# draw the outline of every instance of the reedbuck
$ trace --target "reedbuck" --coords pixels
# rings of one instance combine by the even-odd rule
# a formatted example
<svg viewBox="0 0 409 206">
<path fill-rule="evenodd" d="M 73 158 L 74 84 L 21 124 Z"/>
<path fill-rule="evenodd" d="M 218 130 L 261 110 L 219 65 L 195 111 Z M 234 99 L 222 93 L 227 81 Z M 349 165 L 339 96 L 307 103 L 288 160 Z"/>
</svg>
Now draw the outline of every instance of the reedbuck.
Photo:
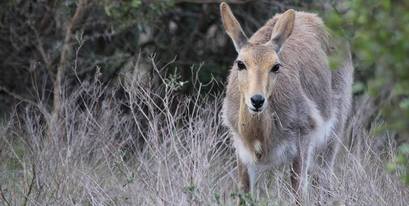
<svg viewBox="0 0 409 206">
<path fill-rule="evenodd" d="M 342 60 L 334 71 L 329 68 L 329 56 L 339 50 L 335 44 L 322 21 L 317 15 L 309 13 L 290 10 L 276 15 L 248 39 L 233 14 L 229 6 L 225 3 L 221 3 L 220 10 L 223 24 L 226 32 L 232 40 L 238 55 L 232 66 L 228 80 L 226 95 L 223 105 L 223 116 L 224 122 L 229 128 L 233 137 L 233 142 L 237 155 L 239 186 L 242 192 L 249 192 L 253 190 L 257 173 L 260 169 L 287 164 L 291 165 L 291 181 L 293 190 L 296 194 L 298 204 L 306 191 L 308 172 L 313 163 L 320 163 L 321 168 L 331 169 L 340 143 L 342 140 L 345 122 L 350 109 L 351 99 L 351 87 L 353 79 L 353 68 L 349 50 L 345 49 Z"/>
</svg>

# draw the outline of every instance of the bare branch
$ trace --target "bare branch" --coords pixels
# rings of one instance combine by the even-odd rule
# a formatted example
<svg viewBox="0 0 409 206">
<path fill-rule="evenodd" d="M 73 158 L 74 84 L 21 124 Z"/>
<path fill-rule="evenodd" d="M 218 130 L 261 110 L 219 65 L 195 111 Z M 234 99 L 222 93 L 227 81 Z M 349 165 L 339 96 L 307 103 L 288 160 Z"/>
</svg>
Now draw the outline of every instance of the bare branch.
<svg viewBox="0 0 409 206">
<path fill-rule="evenodd" d="M 16 99 L 29 104 L 36 106 L 38 104 L 32 100 L 22 96 L 18 94 L 11 91 L 5 87 L 4 86 L 0 86 L 0 91 L 2 91 Z"/>
<path fill-rule="evenodd" d="M 44 63 L 45 63 L 46 69 L 53 83 L 54 83 L 55 79 L 54 72 L 53 74 L 52 67 L 52 62 L 48 53 L 46 53 L 43 42 L 39 34 L 37 29 L 35 29 L 31 24 L 30 27 L 33 31 L 35 35 L 36 41 L 37 44 L 35 46 L 39 52 L 42 58 Z"/>
<path fill-rule="evenodd" d="M 5 87 L 4 86 L 0 86 L 0 91 L 2 91 L 8 95 L 18 100 L 29 104 L 33 106 L 38 108 L 41 113 L 43 114 L 47 121 L 50 119 L 50 115 L 48 111 L 44 105 L 40 103 L 38 103 L 26 97 L 24 97 L 16 93 L 11 91 Z"/>
<path fill-rule="evenodd" d="M 62 117 L 61 111 L 62 99 L 61 101 L 62 95 L 63 79 L 65 75 L 66 67 L 67 63 L 69 59 L 72 48 L 71 49 L 71 44 L 73 33 L 78 24 L 82 18 L 88 6 L 90 0 L 79 0 L 77 7 L 74 14 L 71 18 L 66 27 L 63 45 L 61 52 L 59 63 L 57 69 L 56 78 L 54 82 L 53 95 L 53 100 L 52 115 L 51 120 L 49 123 L 49 137 L 55 136 L 52 131 L 58 131 L 59 124 L 61 123 Z"/>
<path fill-rule="evenodd" d="M 73 30 L 77 25 L 83 15 L 85 10 L 86 10 L 88 2 L 88 0 L 80 0 L 77 7 L 75 12 L 68 24 L 66 28 L 65 36 L 60 58 L 59 64 L 57 68 L 56 81 L 55 79 L 54 88 L 54 93 L 53 106 L 54 112 L 59 112 L 59 108 L 61 103 L 60 97 L 61 99 L 61 89 L 64 73 L 65 75 L 65 69 L 69 55 L 71 51 L 71 47 L 70 43 L 72 39 Z"/>
</svg>

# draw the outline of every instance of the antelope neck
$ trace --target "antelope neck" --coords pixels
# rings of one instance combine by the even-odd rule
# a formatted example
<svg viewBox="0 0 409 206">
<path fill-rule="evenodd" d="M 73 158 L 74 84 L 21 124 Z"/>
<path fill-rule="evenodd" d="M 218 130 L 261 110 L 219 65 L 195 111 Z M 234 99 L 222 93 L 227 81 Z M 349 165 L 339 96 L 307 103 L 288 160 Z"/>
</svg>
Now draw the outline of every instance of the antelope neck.
<svg viewBox="0 0 409 206">
<path fill-rule="evenodd" d="M 265 137 L 268 133 L 268 129 L 269 128 L 264 125 L 268 125 L 268 111 L 264 111 L 260 113 L 253 114 L 252 115 L 248 109 L 243 96 L 241 98 L 240 105 L 238 126 L 240 135 L 241 137 L 247 145 L 251 150 L 253 148 L 251 144 L 256 140 L 258 140 L 262 143 L 263 142 Z M 265 109 L 268 110 L 268 108 Z"/>
</svg>

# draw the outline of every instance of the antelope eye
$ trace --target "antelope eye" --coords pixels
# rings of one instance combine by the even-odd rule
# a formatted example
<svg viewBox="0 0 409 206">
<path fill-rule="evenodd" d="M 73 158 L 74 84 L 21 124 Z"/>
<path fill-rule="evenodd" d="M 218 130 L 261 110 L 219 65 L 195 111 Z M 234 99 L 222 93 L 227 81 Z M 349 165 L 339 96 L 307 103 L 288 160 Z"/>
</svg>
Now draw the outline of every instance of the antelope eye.
<svg viewBox="0 0 409 206">
<path fill-rule="evenodd" d="M 275 64 L 271 69 L 271 72 L 275 72 L 274 73 L 278 72 L 279 68 L 280 70 L 281 64 L 277 63 L 279 64 Z"/>
<path fill-rule="evenodd" d="M 237 62 L 237 66 L 239 70 L 243 70 L 247 68 L 246 67 L 244 63 L 242 61 L 238 60 L 237 60 L 236 64 Z"/>
</svg>

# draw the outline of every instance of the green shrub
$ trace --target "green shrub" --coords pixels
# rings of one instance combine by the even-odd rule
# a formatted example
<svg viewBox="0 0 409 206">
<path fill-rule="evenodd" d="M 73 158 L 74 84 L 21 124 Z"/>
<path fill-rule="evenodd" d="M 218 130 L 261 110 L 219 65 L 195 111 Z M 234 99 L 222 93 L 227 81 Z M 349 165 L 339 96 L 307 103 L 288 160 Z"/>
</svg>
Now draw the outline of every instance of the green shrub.
<svg viewBox="0 0 409 206">
<path fill-rule="evenodd" d="M 387 93 L 386 97 L 380 101 L 381 113 L 386 120 L 386 128 L 391 129 L 399 133 L 399 141 L 407 142 L 409 138 L 409 58 L 407 58 L 409 51 L 409 43 L 408 39 L 409 33 L 409 1 L 396 1 L 384 0 L 380 1 L 368 0 L 352 0 L 347 2 L 346 11 L 342 12 L 336 10 L 328 15 L 327 21 L 332 28 L 350 39 L 358 75 L 364 77 L 359 84 L 361 88 L 364 86 L 369 94 L 376 96 L 383 92 Z M 409 185 L 409 176 L 407 172 L 408 168 L 408 158 L 407 145 L 401 144 L 398 156 L 398 160 L 394 161 L 395 166 L 393 168 L 401 170 L 406 181 Z"/>
</svg>

